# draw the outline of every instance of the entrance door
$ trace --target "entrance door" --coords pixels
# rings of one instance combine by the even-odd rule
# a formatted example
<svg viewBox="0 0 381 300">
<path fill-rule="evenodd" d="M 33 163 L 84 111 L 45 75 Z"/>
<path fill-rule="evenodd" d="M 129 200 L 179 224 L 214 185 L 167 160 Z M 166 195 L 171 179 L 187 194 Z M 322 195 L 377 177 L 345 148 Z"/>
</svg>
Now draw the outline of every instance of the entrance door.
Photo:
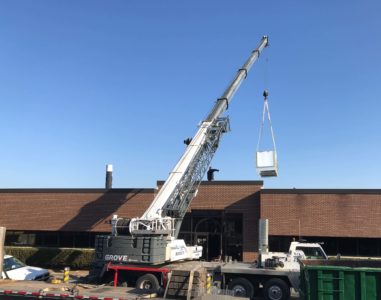
<svg viewBox="0 0 381 300">
<path fill-rule="evenodd" d="M 203 217 L 205 218 L 201 218 L 196 222 L 194 231 L 195 231 L 196 240 L 197 244 L 202 245 L 203 247 L 203 259 L 210 261 L 216 259 L 220 256 L 222 247 L 222 230 L 221 219 L 219 218 L 207 217 Z"/>
<path fill-rule="evenodd" d="M 221 236 L 220 234 L 208 233 L 197 233 L 196 235 L 196 239 L 197 245 L 203 246 L 203 250 L 202 259 L 209 261 L 213 260 L 218 259 L 221 253 Z"/>
<path fill-rule="evenodd" d="M 208 239 L 208 261 L 216 260 L 217 259 L 221 259 L 221 235 L 219 232 L 218 234 L 210 233 Z"/>
</svg>

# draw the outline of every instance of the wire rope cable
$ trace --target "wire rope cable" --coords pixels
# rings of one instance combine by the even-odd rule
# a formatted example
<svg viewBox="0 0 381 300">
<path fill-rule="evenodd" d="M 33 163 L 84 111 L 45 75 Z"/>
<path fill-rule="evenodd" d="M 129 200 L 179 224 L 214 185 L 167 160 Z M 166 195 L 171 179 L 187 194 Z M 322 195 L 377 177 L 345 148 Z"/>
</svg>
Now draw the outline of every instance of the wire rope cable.
<svg viewBox="0 0 381 300">
<path fill-rule="evenodd" d="M 268 94 L 269 94 L 267 90 L 266 89 L 263 93 L 264 99 L 264 103 L 261 121 L 257 146 L 257 152 L 259 152 L 261 143 L 265 120 L 266 115 L 269 122 L 269 123 L 271 135 L 273 146 L 274 151 L 276 152 L 276 148 L 275 137 L 270 114 L 268 102 Z"/>
</svg>

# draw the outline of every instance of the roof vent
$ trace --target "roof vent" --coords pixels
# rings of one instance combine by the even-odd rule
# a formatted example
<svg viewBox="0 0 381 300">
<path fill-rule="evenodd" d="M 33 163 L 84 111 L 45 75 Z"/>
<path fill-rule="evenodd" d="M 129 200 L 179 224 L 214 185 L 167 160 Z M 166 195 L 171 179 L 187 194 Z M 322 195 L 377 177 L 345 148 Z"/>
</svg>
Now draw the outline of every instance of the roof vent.
<svg viewBox="0 0 381 300">
<path fill-rule="evenodd" d="M 106 173 L 105 188 L 107 189 L 111 189 L 112 187 L 112 178 L 113 166 L 111 164 L 107 164 L 106 167 Z"/>
</svg>

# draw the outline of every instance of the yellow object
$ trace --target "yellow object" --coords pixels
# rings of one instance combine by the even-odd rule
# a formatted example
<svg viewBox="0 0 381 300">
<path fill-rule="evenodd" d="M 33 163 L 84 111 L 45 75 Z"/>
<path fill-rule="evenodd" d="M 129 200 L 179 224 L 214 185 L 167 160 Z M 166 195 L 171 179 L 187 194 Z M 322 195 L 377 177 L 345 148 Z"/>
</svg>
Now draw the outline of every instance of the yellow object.
<svg viewBox="0 0 381 300">
<path fill-rule="evenodd" d="M 157 298 L 158 294 L 157 296 L 157 293 L 153 293 L 149 294 L 145 294 L 140 296 L 140 298 L 148 299 L 153 298 Z"/>
<path fill-rule="evenodd" d="M 206 284 L 207 294 L 210 294 L 211 292 L 211 288 L 212 278 L 211 274 L 208 273 L 207 276 L 207 282 Z"/>
<path fill-rule="evenodd" d="M 64 281 L 66 284 L 69 280 L 69 275 L 70 269 L 69 267 L 65 267 L 64 272 L 63 282 Z"/>
<path fill-rule="evenodd" d="M 53 284 L 57 284 L 61 283 L 61 280 L 59 279 L 55 279 L 55 278 L 51 280 L 52 285 Z"/>
</svg>

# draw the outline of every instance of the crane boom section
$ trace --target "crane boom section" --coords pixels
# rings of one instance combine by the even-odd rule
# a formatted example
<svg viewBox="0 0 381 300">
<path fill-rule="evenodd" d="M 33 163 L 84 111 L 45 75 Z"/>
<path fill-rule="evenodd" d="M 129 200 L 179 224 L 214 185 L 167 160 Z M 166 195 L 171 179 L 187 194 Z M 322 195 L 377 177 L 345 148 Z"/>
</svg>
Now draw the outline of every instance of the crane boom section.
<svg viewBox="0 0 381 300">
<path fill-rule="evenodd" d="M 261 52 L 268 44 L 268 39 L 265 35 L 261 40 L 259 46 L 252 52 L 247 60 L 223 94 L 217 101 L 205 120 L 201 124 L 198 130 L 175 167 L 154 199 L 151 204 L 141 217 L 132 219 L 130 223 L 130 230 L 131 234 L 167 234 L 173 237 L 177 237 L 182 221 L 187 209 L 195 195 L 203 177 L 219 144 L 222 134 L 229 130 L 229 121 L 227 117 L 220 117 L 226 110 L 232 98 Z"/>
<path fill-rule="evenodd" d="M 227 109 L 230 102 L 235 93 L 236 92 L 247 75 L 252 66 L 259 56 L 262 51 L 268 44 L 268 36 L 263 36 L 258 47 L 251 54 L 241 69 L 238 70 L 236 76 L 220 98 L 219 98 L 217 102 L 209 114 L 206 120 L 211 122 L 223 114 L 223 112 Z"/>
<path fill-rule="evenodd" d="M 161 216 L 164 205 L 167 201 L 172 193 L 176 188 L 188 167 L 191 163 L 204 143 L 206 138 L 206 132 L 208 128 L 209 122 L 204 122 L 200 127 L 183 155 L 180 159 L 175 167 L 170 174 L 168 178 L 149 207 L 144 213 L 140 219 L 150 219 L 162 217 Z"/>
</svg>

